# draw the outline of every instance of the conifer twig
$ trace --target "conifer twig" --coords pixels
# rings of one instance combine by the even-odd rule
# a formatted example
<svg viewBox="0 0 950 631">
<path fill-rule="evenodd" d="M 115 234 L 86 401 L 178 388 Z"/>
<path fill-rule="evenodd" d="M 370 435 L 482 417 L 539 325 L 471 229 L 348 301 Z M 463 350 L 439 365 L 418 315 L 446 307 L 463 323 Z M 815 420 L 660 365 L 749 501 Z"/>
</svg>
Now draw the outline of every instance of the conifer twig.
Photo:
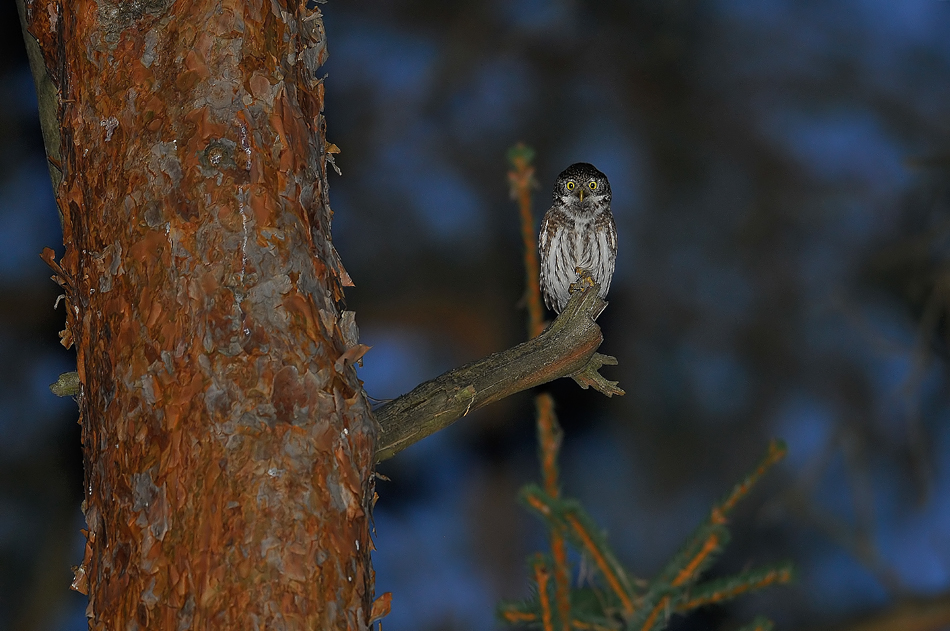
<svg viewBox="0 0 950 631">
<path fill-rule="evenodd" d="M 504 604 L 499 607 L 500 616 L 507 622 L 513 624 L 526 624 L 536 622 L 538 619 L 538 615 L 531 611 L 526 611 L 519 609 L 517 605 L 511 604 Z"/>
<path fill-rule="evenodd" d="M 531 562 L 534 577 L 538 590 L 539 601 L 541 609 L 541 619 L 543 631 L 554 631 L 553 620 L 553 615 L 549 595 L 548 583 L 550 579 L 550 572 L 548 568 L 547 563 L 543 555 L 537 554 Z"/>
<path fill-rule="evenodd" d="M 724 518 L 734 507 L 751 489 L 769 469 L 783 459 L 787 452 L 787 448 L 783 441 L 773 439 L 769 444 L 766 454 L 755 469 L 733 488 L 731 492 L 713 509 L 713 520 Z"/>
<path fill-rule="evenodd" d="M 521 496 L 526 505 L 535 511 L 549 523 L 556 523 L 563 529 L 577 548 L 586 553 L 603 576 L 607 585 L 620 602 L 624 614 L 628 616 L 635 612 L 634 597 L 625 572 L 610 550 L 603 535 L 599 533 L 580 505 L 575 502 L 556 499 L 549 496 L 546 492 L 534 485 L 527 485 L 523 490 Z"/>
<path fill-rule="evenodd" d="M 529 336 L 533 338 L 540 334 L 544 327 L 543 309 L 540 298 L 540 269 L 531 198 L 532 189 L 537 188 L 538 184 L 534 177 L 534 168 L 532 164 L 534 151 L 520 142 L 509 150 L 508 159 L 511 167 L 508 173 L 512 198 L 517 200 L 519 208 L 521 231 L 523 242 L 526 279 L 525 290 L 525 301 L 528 312 L 528 322 Z"/>
<path fill-rule="evenodd" d="M 724 547 L 729 538 L 728 531 L 719 524 L 713 524 L 704 529 L 708 533 L 703 537 L 694 537 L 686 548 L 689 552 L 687 561 L 677 570 L 677 560 L 672 565 L 671 569 L 677 573 L 669 583 L 674 587 L 679 587 L 694 579 L 713 562 L 715 553 Z"/>
<path fill-rule="evenodd" d="M 671 611 L 673 601 L 671 594 L 676 588 L 689 585 L 697 580 L 700 574 L 714 562 L 718 553 L 728 542 L 729 534 L 725 527 L 726 517 L 740 500 L 747 495 L 756 482 L 763 476 L 765 472 L 784 457 L 786 449 L 782 441 L 772 440 L 769 445 L 767 452 L 756 468 L 734 487 L 725 498 L 712 508 L 709 518 L 696 529 L 683 548 L 671 561 L 651 586 L 643 600 L 650 611 L 641 621 L 638 617 L 634 619 L 640 631 L 650 631 L 655 628 L 662 613 Z M 734 587 L 747 591 L 752 588 L 746 583 L 754 583 L 759 578 L 747 572 L 732 578 Z M 791 578 L 791 572 L 776 573 L 772 582 L 788 582 Z"/>
<path fill-rule="evenodd" d="M 723 602 L 734 598 L 742 594 L 777 584 L 791 582 L 794 574 L 790 564 L 783 564 L 750 570 L 736 576 L 724 578 L 695 586 L 689 591 L 688 596 L 676 604 L 677 611 L 688 611 L 705 605 Z"/>
<path fill-rule="evenodd" d="M 628 616 L 635 612 L 631 591 L 622 568 L 616 561 L 606 545 L 601 545 L 590 524 L 585 524 L 586 519 L 581 516 L 579 511 L 571 511 L 564 516 L 572 533 L 581 543 L 585 552 L 589 555 L 603 575 L 608 585 L 621 602 L 624 612 Z"/>
</svg>

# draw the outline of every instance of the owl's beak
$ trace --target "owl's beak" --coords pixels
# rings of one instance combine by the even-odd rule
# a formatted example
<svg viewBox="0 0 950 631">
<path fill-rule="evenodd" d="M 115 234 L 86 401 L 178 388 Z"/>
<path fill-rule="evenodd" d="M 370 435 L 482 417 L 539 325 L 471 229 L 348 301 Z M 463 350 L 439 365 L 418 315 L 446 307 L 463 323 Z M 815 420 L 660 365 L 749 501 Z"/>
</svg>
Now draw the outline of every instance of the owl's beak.
<svg viewBox="0 0 950 631">
<path fill-rule="evenodd" d="M 583 188 L 580 188 L 579 192 L 579 196 L 580 202 L 583 202 L 585 192 Z"/>
</svg>

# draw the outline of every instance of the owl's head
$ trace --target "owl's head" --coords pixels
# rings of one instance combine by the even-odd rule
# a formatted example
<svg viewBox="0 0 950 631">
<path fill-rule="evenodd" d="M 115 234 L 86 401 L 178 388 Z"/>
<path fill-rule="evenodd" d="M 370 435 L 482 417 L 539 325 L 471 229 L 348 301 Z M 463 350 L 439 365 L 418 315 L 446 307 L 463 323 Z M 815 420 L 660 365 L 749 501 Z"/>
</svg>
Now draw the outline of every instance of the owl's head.
<svg viewBox="0 0 950 631">
<path fill-rule="evenodd" d="M 594 207 L 609 204 L 611 197 L 611 189 L 606 176 L 594 166 L 588 163 L 576 163 L 571 165 L 559 174 L 554 187 L 553 196 L 555 204 L 563 204 L 573 206 L 580 204 L 586 207 Z"/>
</svg>

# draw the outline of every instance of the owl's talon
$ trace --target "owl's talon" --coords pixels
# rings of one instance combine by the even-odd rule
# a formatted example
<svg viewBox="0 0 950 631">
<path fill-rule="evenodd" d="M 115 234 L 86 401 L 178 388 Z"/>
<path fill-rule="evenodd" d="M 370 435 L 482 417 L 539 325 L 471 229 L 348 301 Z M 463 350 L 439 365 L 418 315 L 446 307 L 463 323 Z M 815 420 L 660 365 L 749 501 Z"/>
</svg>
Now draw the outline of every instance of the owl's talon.
<svg viewBox="0 0 950 631">
<path fill-rule="evenodd" d="M 576 267 L 575 272 L 579 279 L 575 282 L 570 284 L 568 289 L 570 294 L 572 294 L 576 291 L 581 291 L 589 287 L 595 286 L 596 282 L 589 271 L 581 267 Z"/>
</svg>

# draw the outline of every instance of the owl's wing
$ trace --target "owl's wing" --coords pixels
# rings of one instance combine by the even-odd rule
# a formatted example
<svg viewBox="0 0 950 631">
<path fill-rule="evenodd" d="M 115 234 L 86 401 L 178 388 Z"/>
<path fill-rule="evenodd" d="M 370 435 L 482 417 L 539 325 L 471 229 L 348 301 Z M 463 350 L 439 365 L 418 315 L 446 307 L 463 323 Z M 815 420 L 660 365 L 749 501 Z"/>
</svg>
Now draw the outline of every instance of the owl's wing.
<svg viewBox="0 0 950 631">
<path fill-rule="evenodd" d="M 545 213 L 540 227 L 539 236 L 539 252 L 542 258 L 544 258 L 545 254 L 549 247 L 550 236 L 549 231 L 549 224 L 552 212 L 550 210 Z"/>
<path fill-rule="evenodd" d="M 540 272 L 540 287 L 545 305 L 548 309 L 559 311 L 557 308 L 557 302 L 554 298 L 549 283 L 553 281 L 553 278 L 549 279 L 549 275 L 554 274 L 553 270 L 549 268 L 551 264 L 550 256 L 551 240 L 557 230 L 554 209 L 553 207 L 545 213 L 540 227 L 539 236 Z"/>
<path fill-rule="evenodd" d="M 616 257 L 617 249 L 617 231 L 615 221 L 612 213 L 608 213 L 609 220 L 608 223 L 608 243 L 612 259 Z"/>
<path fill-rule="evenodd" d="M 617 252 L 617 233 L 615 221 L 609 209 L 604 216 L 605 221 L 602 225 L 600 229 L 603 235 L 603 242 L 606 247 L 606 251 L 601 251 L 599 259 L 600 267 L 598 276 L 601 284 L 600 296 L 605 299 L 610 286 L 615 267 Z"/>
</svg>

